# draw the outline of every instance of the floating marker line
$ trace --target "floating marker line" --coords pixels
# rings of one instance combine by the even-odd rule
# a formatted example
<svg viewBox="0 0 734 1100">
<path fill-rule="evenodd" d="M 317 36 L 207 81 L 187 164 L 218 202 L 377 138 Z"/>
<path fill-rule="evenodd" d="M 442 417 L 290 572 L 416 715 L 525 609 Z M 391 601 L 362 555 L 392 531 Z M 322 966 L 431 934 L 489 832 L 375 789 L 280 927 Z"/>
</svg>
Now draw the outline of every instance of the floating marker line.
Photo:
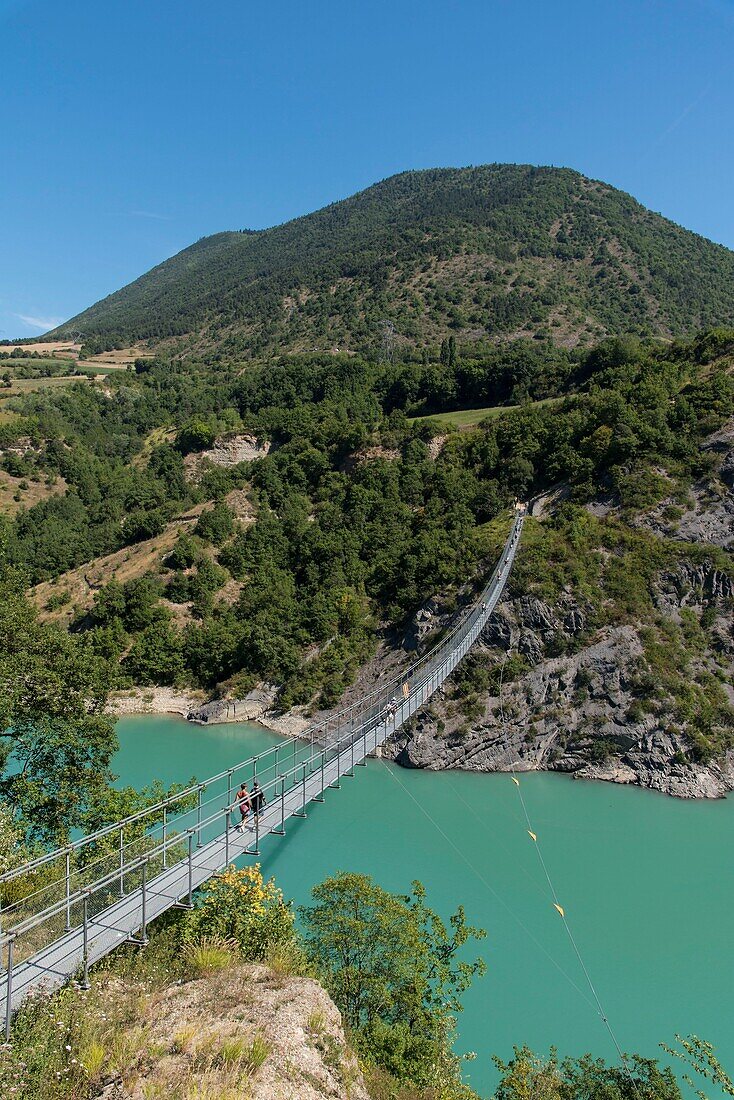
<svg viewBox="0 0 734 1100">
<path fill-rule="evenodd" d="M 622 1050 L 583 958 L 567 918 L 564 907 L 560 903 L 553 880 L 547 867 L 537 835 L 533 829 L 514 762 L 514 757 L 510 750 L 503 701 L 503 676 L 508 654 L 505 654 L 500 670 L 499 691 L 500 717 L 507 751 L 511 761 L 512 774 L 511 778 L 518 792 L 527 827 L 527 831 L 533 842 L 553 899 L 552 903 L 562 920 L 571 944 L 594 1000 L 597 1011 L 608 1032 L 621 1061 L 622 1067 L 638 1097 L 637 1085 L 629 1067 L 626 1056 Z"/>
<path fill-rule="evenodd" d="M 400 779 L 395 768 L 387 766 L 387 772 L 415 804 L 421 812 L 477 878 L 508 913 L 513 919 L 592 1009 L 596 1008 L 584 991 L 550 953 L 544 945 L 540 942 L 506 902 L 490 884 L 484 876 L 473 864 L 462 850 L 448 835 Z"/>
</svg>

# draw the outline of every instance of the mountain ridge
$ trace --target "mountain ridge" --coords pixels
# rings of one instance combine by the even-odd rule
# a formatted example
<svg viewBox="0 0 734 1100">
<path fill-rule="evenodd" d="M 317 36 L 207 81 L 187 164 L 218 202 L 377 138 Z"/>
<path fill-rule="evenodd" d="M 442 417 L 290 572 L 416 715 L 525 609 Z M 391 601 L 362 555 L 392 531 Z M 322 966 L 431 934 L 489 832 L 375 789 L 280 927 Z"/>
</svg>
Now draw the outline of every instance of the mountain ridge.
<svg viewBox="0 0 734 1100">
<path fill-rule="evenodd" d="M 314 212 L 264 230 L 227 231 L 203 238 L 52 331 L 55 337 L 81 329 L 93 346 L 173 339 L 202 352 L 213 349 L 230 358 L 336 348 L 369 353 L 378 350 L 387 324 L 396 343 L 414 347 L 438 342 L 450 334 L 469 342 L 529 335 L 567 345 L 587 344 L 614 331 L 667 337 L 734 321 L 734 253 L 647 209 L 626 193 L 567 168 L 497 165 L 402 172 Z"/>
</svg>

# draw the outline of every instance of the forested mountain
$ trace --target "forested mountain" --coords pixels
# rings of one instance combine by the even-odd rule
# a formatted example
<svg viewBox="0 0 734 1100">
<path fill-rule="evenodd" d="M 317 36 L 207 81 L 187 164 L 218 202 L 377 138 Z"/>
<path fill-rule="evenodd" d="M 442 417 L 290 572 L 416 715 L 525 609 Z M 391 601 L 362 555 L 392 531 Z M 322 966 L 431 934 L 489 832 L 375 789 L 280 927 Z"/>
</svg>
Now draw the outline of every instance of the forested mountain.
<svg viewBox="0 0 734 1100">
<path fill-rule="evenodd" d="M 258 356 L 275 352 L 349 349 L 371 358 L 388 344 L 435 345 L 451 333 L 464 342 L 524 335 L 568 345 L 588 344 L 607 334 L 679 335 L 734 321 L 734 254 L 644 208 L 629 195 L 567 169 L 513 165 L 402 173 L 316 212 L 268 230 L 222 233 L 203 239 L 53 331 L 56 337 L 82 331 L 90 348 L 128 345 L 138 340 L 189 336 L 188 345 L 228 357 Z"/>
</svg>

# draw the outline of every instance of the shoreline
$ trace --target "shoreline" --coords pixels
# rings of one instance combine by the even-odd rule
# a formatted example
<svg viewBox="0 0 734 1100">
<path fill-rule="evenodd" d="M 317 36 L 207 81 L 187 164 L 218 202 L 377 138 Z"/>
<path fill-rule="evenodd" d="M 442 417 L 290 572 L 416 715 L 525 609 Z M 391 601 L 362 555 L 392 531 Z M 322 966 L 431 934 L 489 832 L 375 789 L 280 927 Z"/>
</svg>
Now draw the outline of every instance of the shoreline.
<svg viewBox="0 0 734 1100">
<path fill-rule="evenodd" d="M 170 715 L 182 718 L 193 724 L 204 726 L 250 723 L 256 724 L 282 737 L 298 737 L 311 723 L 303 716 L 293 711 L 277 715 L 267 706 L 271 701 L 265 693 L 256 698 L 222 701 L 224 705 L 207 720 L 191 717 L 192 713 L 200 712 L 206 701 L 204 693 L 166 687 L 139 687 L 115 693 L 110 697 L 105 712 L 116 719 L 136 715 Z M 561 769 L 530 767 L 522 770 L 551 774 L 564 774 L 578 780 L 633 787 L 685 801 L 704 802 L 726 799 L 733 787 L 720 770 L 703 769 L 717 789 L 704 793 L 686 793 L 667 789 L 665 784 L 640 782 L 632 773 L 621 768 L 607 768 L 589 763 L 577 772 Z M 436 772 L 456 770 L 487 774 L 511 774 L 511 767 L 503 768 L 428 768 Z M 382 746 L 379 756 L 401 766 L 398 753 L 393 755 Z"/>
<path fill-rule="evenodd" d="M 139 714 L 172 714 L 186 718 L 190 711 L 201 705 L 205 698 L 203 693 L 195 693 L 181 689 L 166 687 L 140 687 L 112 693 L 105 708 L 105 713 L 116 718 Z"/>
<path fill-rule="evenodd" d="M 248 723 L 255 723 L 283 736 L 297 736 L 311 724 L 307 719 L 295 713 L 276 714 L 269 710 L 264 702 L 249 700 L 232 701 L 219 713 L 208 721 L 189 716 L 194 712 L 198 712 L 207 701 L 204 693 L 166 687 L 138 687 L 111 694 L 104 712 L 116 719 L 136 715 L 171 715 L 181 717 L 194 724 L 204 726 Z"/>
</svg>

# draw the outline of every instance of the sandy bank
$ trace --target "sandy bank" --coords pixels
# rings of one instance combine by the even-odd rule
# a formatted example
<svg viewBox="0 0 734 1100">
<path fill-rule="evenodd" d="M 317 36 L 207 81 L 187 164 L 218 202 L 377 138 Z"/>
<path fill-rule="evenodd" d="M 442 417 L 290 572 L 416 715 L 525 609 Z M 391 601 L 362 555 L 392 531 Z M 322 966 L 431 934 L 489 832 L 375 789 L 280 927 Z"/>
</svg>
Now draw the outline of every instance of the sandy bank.
<svg viewBox="0 0 734 1100">
<path fill-rule="evenodd" d="M 137 714 L 176 714 L 186 717 L 191 710 L 201 705 L 204 698 L 203 694 L 169 687 L 147 687 L 143 688 L 135 688 L 112 694 L 107 705 L 107 713 L 118 716 Z"/>
</svg>

